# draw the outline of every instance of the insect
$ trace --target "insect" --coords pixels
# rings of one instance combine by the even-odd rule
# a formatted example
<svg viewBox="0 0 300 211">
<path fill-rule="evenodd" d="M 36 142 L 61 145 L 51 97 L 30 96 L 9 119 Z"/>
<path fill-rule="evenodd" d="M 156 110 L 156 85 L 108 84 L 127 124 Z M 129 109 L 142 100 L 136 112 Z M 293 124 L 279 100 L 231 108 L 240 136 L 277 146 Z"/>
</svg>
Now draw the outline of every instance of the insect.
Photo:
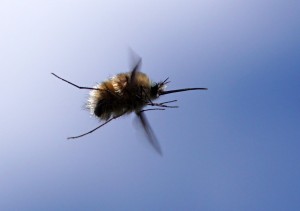
<svg viewBox="0 0 300 211">
<path fill-rule="evenodd" d="M 162 155 L 162 151 L 158 141 L 144 113 L 145 111 L 154 110 L 164 110 L 167 108 L 177 108 L 177 106 L 171 106 L 168 104 L 177 101 L 175 100 L 158 103 L 152 102 L 163 95 L 179 92 L 195 90 L 207 90 L 207 88 L 188 88 L 165 91 L 166 84 L 169 83 L 168 78 L 163 81 L 156 83 L 151 81 L 147 75 L 139 70 L 141 65 L 141 57 L 130 72 L 120 73 L 103 82 L 98 84 L 93 87 L 87 87 L 79 86 L 67 80 L 62 78 L 55 74 L 50 73 L 59 79 L 79 89 L 85 89 L 90 90 L 90 94 L 86 106 L 90 111 L 90 113 L 100 119 L 103 123 L 97 127 L 83 134 L 76 136 L 68 137 L 68 139 L 74 139 L 82 137 L 91 133 L 105 125 L 111 121 L 124 115 L 134 112 L 137 116 L 145 132 L 150 143 L 158 153 Z M 151 106 L 154 108 L 144 109 L 147 106 Z"/>
</svg>

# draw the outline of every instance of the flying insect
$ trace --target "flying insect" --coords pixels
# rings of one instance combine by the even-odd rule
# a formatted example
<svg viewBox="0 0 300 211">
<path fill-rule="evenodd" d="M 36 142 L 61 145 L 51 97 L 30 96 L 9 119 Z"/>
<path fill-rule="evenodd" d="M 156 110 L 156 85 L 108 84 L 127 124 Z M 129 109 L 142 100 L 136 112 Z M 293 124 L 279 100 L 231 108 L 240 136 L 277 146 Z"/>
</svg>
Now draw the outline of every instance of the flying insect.
<svg viewBox="0 0 300 211">
<path fill-rule="evenodd" d="M 207 90 L 207 88 L 186 88 L 166 91 L 166 84 L 169 83 L 168 78 L 160 82 L 152 82 L 147 75 L 139 70 L 141 65 L 141 59 L 140 57 L 130 72 L 120 73 L 92 87 L 87 87 L 79 86 L 53 73 L 50 73 L 59 79 L 79 89 L 85 89 L 90 90 L 89 97 L 86 106 L 92 115 L 100 119 L 103 123 L 97 127 L 83 134 L 76 136 L 68 137 L 68 139 L 74 139 L 82 137 L 91 133 L 105 125 L 111 121 L 124 115 L 134 112 L 137 116 L 145 132 L 150 143 L 158 153 L 162 155 L 162 151 L 158 141 L 144 113 L 145 111 L 154 110 L 164 110 L 167 108 L 177 108 L 177 106 L 172 106 L 168 104 L 177 101 L 175 100 L 158 103 L 152 102 L 160 97 L 160 96 L 173 93 L 195 90 Z M 151 106 L 154 108 L 145 109 L 146 106 Z"/>
</svg>

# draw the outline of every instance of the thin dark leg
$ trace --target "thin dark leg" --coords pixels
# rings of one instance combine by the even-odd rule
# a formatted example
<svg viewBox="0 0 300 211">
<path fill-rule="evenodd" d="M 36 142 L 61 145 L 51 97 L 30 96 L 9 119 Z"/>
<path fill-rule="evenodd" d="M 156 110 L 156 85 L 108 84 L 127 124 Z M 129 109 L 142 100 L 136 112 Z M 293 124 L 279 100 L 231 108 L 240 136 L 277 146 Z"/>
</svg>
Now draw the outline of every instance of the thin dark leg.
<svg viewBox="0 0 300 211">
<path fill-rule="evenodd" d="M 50 73 L 53 75 L 63 81 L 73 86 L 74 86 L 79 89 L 83 89 L 96 90 L 100 90 L 100 89 L 88 87 L 85 87 L 79 86 L 75 84 L 60 77 L 53 73 Z"/>
<path fill-rule="evenodd" d="M 169 106 L 164 104 L 175 102 L 178 100 L 171 100 L 173 101 L 168 101 L 160 103 L 148 103 L 147 105 L 160 107 L 169 108 L 178 108 L 178 106 Z"/>
<path fill-rule="evenodd" d="M 140 111 L 139 113 L 141 113 L 147 111 L 160 110 L 166 110 L 163 108 L 154 108 L 152 109 L 145 109 Z"/>
<path fill-rule="evenodd" d="M 113 117 L 97 127 L 92 130 L 89 131 L 83 134 L 76 136 L 66 138 L 68 139 L 74 139 L 82 137 L 91 133 L 95 131 L 108 123 L 113 120 L 116 119 L 125 114 L 125 113 L 122 114 L 118 116 L 114 117 Z"/>
</svg>

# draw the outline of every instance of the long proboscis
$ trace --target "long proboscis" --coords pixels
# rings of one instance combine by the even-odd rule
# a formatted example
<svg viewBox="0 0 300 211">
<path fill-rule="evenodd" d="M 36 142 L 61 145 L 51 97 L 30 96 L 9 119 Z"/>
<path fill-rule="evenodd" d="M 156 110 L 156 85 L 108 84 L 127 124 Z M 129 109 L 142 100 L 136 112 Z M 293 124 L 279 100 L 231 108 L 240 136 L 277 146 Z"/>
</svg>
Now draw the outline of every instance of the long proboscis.
<svg viewBox="0 0 300 211">
<path fill-rule="evenodd" d="M 196 90 L 208 90 L 208 88 L 186 88 L 182 89 L 172 90 L 167 91 L 163 91 L 159 94 L 162 95 L 169 94 L 179 92 L 189 91 Z"/>
</svg>

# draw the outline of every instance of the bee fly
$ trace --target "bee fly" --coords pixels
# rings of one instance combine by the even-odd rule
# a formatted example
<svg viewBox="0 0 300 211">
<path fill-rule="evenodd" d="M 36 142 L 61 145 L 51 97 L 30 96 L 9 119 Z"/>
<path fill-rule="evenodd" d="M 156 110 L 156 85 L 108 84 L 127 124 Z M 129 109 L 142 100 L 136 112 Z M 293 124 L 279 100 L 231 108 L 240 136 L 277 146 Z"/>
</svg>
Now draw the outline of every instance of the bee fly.
<svg viewBox="0 0 300 211">
<path fill-rule="evenodd" d="M 133 112 L 137 115 L 150 143 L 161 156 L 162 154 L 161 148 L 144 114 L 145 111 L 154 110 L 164 110 L 167 108 L 177 108 L 177 106 L 171 106 L 168 104 L 176 101 L 176 100 L 159 103 L 152 102 L 163 95 L 179 92 L 194 90 L 207 90 L 207 88 L 188 88 L 165 91 L 166 84 L 169 83 L 168 78 L 158 83 L 152 82 L 146 74 L 139 71 L 141 63 L 140 57 L 132 71 L 124 73 L 120 73 L 107 80 L 92 87 L 85 87 L 79 86 L 52 73 L 51 74 L 63 81 L 79 89 L 86 89 L 91 90 L 89 98 L 86 106 L 90 111 L 91 114 L 97 117 L 104 122 L 96 128 L 78 136 L 68 137 L 68 139 L 76 139 L 91 133 L 113 120 L 119 118 L 125 114 L 129 114 Z M 147 109 L 143 109 L 147 106 L 153 106 L 153 108 Z"/>
</svg>

